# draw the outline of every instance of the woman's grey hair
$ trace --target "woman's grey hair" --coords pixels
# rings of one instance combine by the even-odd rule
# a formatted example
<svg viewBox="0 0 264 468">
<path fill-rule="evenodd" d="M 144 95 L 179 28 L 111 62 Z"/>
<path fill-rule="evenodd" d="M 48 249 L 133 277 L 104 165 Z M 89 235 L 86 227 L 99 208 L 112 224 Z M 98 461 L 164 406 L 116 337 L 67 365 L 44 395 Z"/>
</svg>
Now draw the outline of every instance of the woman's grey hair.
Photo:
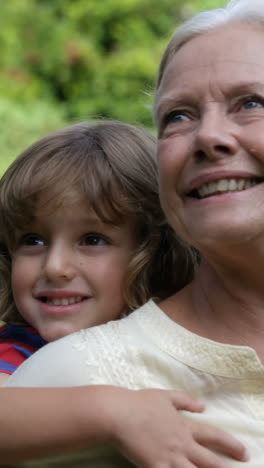
<svg viewBox="0 0 264 468">
<path fill-rule="evenodd" d="M 171 61 L 176 52 L 188 41 L 195 37 L 206 33 L 221 26 L 233 23 L 243 23 L 258 26 L 262 26 L 264 32 L 264 0 L 231 0 L 225 7 L 201 12 L 197 14 L 185 22 L 175 31 L 162 57 L 157 75 L 156 86 L 156 100 L 158 95 L 158 91 L 166 68 Z"/>
</svg>

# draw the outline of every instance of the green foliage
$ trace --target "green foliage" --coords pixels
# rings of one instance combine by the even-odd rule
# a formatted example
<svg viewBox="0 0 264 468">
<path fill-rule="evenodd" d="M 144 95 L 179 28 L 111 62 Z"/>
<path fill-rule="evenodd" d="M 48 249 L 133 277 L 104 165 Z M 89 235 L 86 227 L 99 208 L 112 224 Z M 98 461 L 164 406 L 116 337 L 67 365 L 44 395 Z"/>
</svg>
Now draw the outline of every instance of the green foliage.
<svg viewBox="0 0 264 468">
<path fill-rule="evenodd" d="M 0 84 L 0 111 L 7 123 L 2 128 L 0 139 L 1 153 L 8 156 L 17 152 L 16 141 L 20 152 L 24 145 L 31 142 L 31 137 L 36 138 L 66 121 L 87 120 L 100 117 L 115 118 L 134 123 L 139 122 L 148 126 L 152 125 L 151 109 L 152 105 L 152 94 L 157 66 L 166 42 L 178 23 L 189 15 L 205 7 L 211 8 L 224 5 L 222 0 L 185 0 L 71 0 L 9 0 L 1 3 L 0 28 L 0 65 L 1 69 Z M 1 156 L 1 165 L 7 165 L 9 161 L 3 162 Z M 18 131 L 19 137 L 10 137 Z"/>
<path fill-rule="evenodd" d="M 58 128 L 65 126 L 66 122 L 63 111 L 59 107 L 48 103 L 40 103 L 36 102 L 32 103 L 23 103 L 23 105 L 16 104 L 9 100 L 0 98 L 0 110 L 1 132 L 0 147 L 1 151 L 0 164 L 0 174 L 2 174 L 12 160 L 30 144 L 37 139 L 45 135 Z"/>
</svg>

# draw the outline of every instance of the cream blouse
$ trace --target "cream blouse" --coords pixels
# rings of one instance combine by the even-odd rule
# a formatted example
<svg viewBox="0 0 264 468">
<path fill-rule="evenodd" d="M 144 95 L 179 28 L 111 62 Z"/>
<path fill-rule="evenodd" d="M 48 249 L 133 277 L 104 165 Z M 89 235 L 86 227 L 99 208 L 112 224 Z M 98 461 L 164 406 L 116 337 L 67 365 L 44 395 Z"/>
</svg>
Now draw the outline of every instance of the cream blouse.
<svg viewBox="0 0 264 468">
<path fill-rule="evenodd" d="M 93 384 L 111 384 L 135 389 L 152 388 L 173 389 L 187 392 L 205 403 L 207 409 L 202 413 L 192 413 L 186 412 L 186 416 L 203 423 L 211 424 L 232 434 L 246 446 L 250 454 L 250 461 L 246 463 L 228 459 L 230 466 L 257 468 L 264 468 L 264 368 L 255 351 L 248 347 L 223 344 L 198 336 L 174 322 L 151 300 L 126 318 L 69 335 L 42 348 L 23 364 L 8 381 L 7 386 L 71 386 Z M 131 465 L 113 452 L 101 448 L 82 452 L 83 464 L 77 464 L 78 454 L 75 462 L 68 455 L 69 465 L 65 464 L 65 457 L 56 457 L 56 465 L 44 460 L 32 465 L 28 464 L 23 466 L 45 467 L 70 466 L 90 466 L 94 468 L 127 467 Z M 111 456 L 116 456 L 116 461 L 111 466 Z"/>
</svg>

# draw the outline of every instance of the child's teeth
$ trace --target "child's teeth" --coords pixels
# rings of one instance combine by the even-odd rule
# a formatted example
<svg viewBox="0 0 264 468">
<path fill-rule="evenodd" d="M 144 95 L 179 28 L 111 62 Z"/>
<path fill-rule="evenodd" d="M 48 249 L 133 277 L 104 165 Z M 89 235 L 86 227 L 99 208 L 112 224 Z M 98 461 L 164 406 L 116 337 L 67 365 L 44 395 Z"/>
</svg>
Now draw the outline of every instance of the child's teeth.
<svg viewBox="0 0 264 468">
<path fill-rule="evenodd" d="M 78 297 L 66 298 L 47 298 L 47 304 L 51 305 L 60 306 L 65 306 L 77 303 L 81 301 L 82 297 L 83 296 L 76 296 Z"/>
</svg>

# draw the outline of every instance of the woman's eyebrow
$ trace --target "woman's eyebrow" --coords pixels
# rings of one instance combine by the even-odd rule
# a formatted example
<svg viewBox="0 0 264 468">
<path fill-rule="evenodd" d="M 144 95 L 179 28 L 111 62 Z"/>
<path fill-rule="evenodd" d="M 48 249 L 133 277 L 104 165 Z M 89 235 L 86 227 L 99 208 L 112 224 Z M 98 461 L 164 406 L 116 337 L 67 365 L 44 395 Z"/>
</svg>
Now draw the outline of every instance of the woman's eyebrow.
<svg viewBox="0 0 264 468">
<path fill-rule="evenodd" d="M 183 88 L 182 92 L 180 89 L 177 95 L 169 96 L 164 96 L 159 100 L 157 105 L 156 106 L 156 114 L 158 117 L 161 113 L 162 115 L 166 109 L 178 105 L 189 105 L 195 102 L 195 97 L 193 98 L 191 94 L 192 93 L 187 93 Z"/>
<path fill-rule="evenodd" d="M 250 82 L 236 83 L 233 84 L 228 86 L 227 90 L 227 94 L 230 95 L 240 95 L 246 94 L 250 92 L 264 92 L 264 82 L 258 81 L 248 81 Z"/>
<path fill-rule="evenodd" d="M 162 96 L 158 102 L 156 106 L 156 115 L 158 116 L 163 113 L 166 109 L 174 106 L 184 104 L 188 105 L 194 102 L 196 96 L 192 96 L 191 92 L 188 92 L 183 88 L 177 90 L 177 94 L 174 93 L 172 96 L 168 95 Z M 238 95 L 242 95 L 251 92 L 264 92 L 264 81 L 249 81 L 251 82 L 236 83 L 226 84 L 226 90 L 225 94 L 228 96 Z"/>
</svg>

